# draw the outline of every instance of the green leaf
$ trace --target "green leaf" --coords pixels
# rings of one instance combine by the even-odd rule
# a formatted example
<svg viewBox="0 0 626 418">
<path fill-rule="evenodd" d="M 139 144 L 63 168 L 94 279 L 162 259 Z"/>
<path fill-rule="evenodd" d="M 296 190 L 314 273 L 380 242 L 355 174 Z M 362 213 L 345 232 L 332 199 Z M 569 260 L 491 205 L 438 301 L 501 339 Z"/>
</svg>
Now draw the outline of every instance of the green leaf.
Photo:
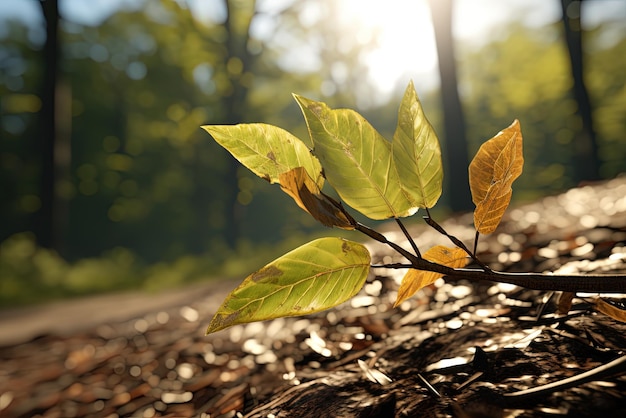
<svg viewBox="0 0 626 418">
<path fill-rule="evenodd" d="M 258 123 L 252 124 L 224 125 L 210 125 L 202 126 L 215 140 L 245 166 L 257 175 L 273 183 L 279 182 L 279 175 L 297 167 L 304 167 L 308 174 L 317 184 L 321 189 L 324 181 L 321 173 L 322 169 L 319 160 L 312 154 L 304 142 L 287 131 L 273 125 Z"/>
<path fill-rule="evenodd" d="M 367 249 L 361 244 L 339 238 L 323 238 L 308 243 L 282 256 L 246 278 L 239 287 L 229 294 L 218 310 L 208 327 L 207 334 L 238 324 L 289 316 L 303 315 L 324 310 L 335 306 L 354 296 L 362 287 L 368 274 L 370 265 L 370 255 Z"/>
<path fill-rule="evenodd" d="M 442 193 L 443 171 L 439 141 L 435 132 L 425 115 L 413 84 L 412 80 L 407 87 L 398 112 L 398 124 L 393 138 L 392 147 L 393 160 L 402 183 L 402 187 L 406 194 L 421 208 L 430 208 L 435 205 Z"/>
<path fill-rule="evenodd" d="M 394 166 L 391 153 L 391 143 L 384 138 L 357 112 L 347 109 L 331 109 L 325 104 L 294 95 L 304 115 L 314 147 L 314 153 L 321 161 L 326 178 L 346 203 L 371 219 L 382 219 L 409 216 L 415 213 L 418 208 L 403 192 L 399 176 Z"/>
</svg>

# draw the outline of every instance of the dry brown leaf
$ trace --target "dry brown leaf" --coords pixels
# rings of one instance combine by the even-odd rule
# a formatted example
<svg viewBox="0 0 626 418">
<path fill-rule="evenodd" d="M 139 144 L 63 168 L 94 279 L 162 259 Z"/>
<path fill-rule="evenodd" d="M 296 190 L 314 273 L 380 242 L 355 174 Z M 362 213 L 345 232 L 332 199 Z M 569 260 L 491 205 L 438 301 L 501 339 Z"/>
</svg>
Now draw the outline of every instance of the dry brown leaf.
<svg viewBox="0 0 626 418">
<path fill-rule="evenodd" d="M 343 210 L 340 205 L 331 198 L 322 193 L 315 181 L 311 178 L 303 167 L 298 167 L 279 175 L 279 182 L 283 191 L 290 195 L 300 207 L 310 214 L 317 220 L 324 225 L 330 227 L 335 226 L 344 229 L 354 229 L 355 220 Z"/>
<path fill-rule="evenodd" d="M 595 309 L 604 314 L 618 321 L 626 323 L 626 310 L 620 308 L 608 302 L 601 298 L 597 298 L 595 301 Z"/>
<path fill-rule="evenodd" d="M 419 290 L 433 283 L 444 274 L 434 272 L 410 269 L 405 275 L 401 282 L 396 301 L 393 307 L 397 306 L 405 300 L 411 297 Z M 465 251 L 457 247 L 449 247 L 438 245 L 429 249 L 422 257 L 426 260 L 453 268 L 457 268 L 464 267 L 469 261 Z"/>
<path fill-rule="evenodd" d="M 480 148 L 469 166 L 469 177 L 472 199 L 476 207 L 474 214 L 474 223 L 477 231 L 483 234 L 488 234 L 494 231 L 500 222 L 504 213 L 510 202 L 512 194 L 511 184 L 522 172 L 523 168 L 522 135 L 519 121 L 515 120 L 511 125 L 483 144 Z"/>
<path fill-rule="evenodd" d="M 571 309 L 574 296 L 574 292 L 564 292 L 559 295 L 558 303 L 557 312 L 563 315 L 567 315 Z"/>
</svg>

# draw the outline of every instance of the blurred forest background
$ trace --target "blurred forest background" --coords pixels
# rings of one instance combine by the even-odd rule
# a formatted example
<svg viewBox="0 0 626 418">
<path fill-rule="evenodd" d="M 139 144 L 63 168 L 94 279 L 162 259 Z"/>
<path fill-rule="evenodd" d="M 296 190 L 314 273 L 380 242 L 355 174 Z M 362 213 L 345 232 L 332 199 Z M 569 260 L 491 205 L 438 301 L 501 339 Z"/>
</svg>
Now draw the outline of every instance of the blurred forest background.
<svg viewBox="0 0 626 418">
<path fill-rule="evenodd" d="M 200 125 L 263 122 L 279 125 L 307 141 L 306 127 L 290 92 L 326 102 L 331 106 L 356 108 L 388 139 L 394 131 L 400 97 L 409 80 L 413 79 L 427 114 L 442 140 L 446 185 L 438 209 L 441 216 L 472 209 L 465 177 L 467 164 L 481 143 L 519 118 L 525 141 L 525 170 L 515 186 L 514 198 L 519 202 L 562 191 L 584 181 L 615 177 L 626 170 L 626 2 L 601 0 L 512 2 L 445 0 L 402 2 L 311 0 L 135 0 L 117 1 L 117 8 L 80 20 L 70 7 L 72 0 L 7 0 L 0 9 L 0 197 L 0 307 L 95 292 L 133 288 L 158 289 L 213 277 L 243 276 L 281 253 L 325 231 L 278 189 L 249 173 L 200 129 Z M 462 31 L 490 13 L 494 23 L 467 36 Z M 31 20 L 9 13 L 12 4 L 28 3 Z M 389 25 L 407 34 L 394 40 L 391 52 L 385 39 Z M 396 62 L 417 62 L 421 69 L 405 68 Z M 368 9 L 374 23 L 365 24 L 362 9 Z M 502 3 L 516 5 L 516 10 L 503 10 Z"/>
</svg>

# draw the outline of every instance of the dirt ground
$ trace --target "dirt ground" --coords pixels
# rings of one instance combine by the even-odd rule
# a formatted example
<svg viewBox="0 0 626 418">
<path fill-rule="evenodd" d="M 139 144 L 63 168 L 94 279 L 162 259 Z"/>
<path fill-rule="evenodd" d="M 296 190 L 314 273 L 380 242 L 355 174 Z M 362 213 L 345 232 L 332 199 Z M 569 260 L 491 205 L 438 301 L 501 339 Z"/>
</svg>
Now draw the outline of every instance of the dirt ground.
<svg viewBox="0 0 626 418">
<path fill-rule="evenodd" d="M 181 306 L 200 299 L 212 304 L 219 304 L 238 281 L 233 279 L 196 284 L 181 288 L 146 293 L 138 291 L 93 296 L 52 302 L 40 305 L 0 310 L 0 347 L 22 343 L 48 334 L 66 336 L 93 329 L 99 325 L 123 322 L 142 317 L 148 313 L 161 311 Z"/>
<path fill-rule="evenodd" d="M 130 295 L 101 297 L 29 310 L 0 313 L 0 362 L 0 417 L 150 417 L 154 416 L 189 417 L 531 417 L 539 416 L 626 417 L 626 325 L 596 310 L 593 295 L 576 294 L 566 315 L 558 313 L 559 294 L 487 282 L 440 281 L 396 308 L 392 308 L 403 271 L 377 268 L 360 294 L 339 307 L 319 314 L 241 325 L 205 337 L 204 330 L 223 297 L 236 283 L 220 283 L 156 295 Z M 588 186 L 510 210 L 500 229 L 481 242 L 480 257 L 495 270 L 582 273 L 626 273 L 626 178 Z M 421 249 L 447 241 L 428 226 L 411 224 L 410 231 Z M 464 241 L 472 241 L 471 217 L 457 217 L 442 223 L 446 230 Z M 387 247 L 368 241 L 374 263 L 401 262 Z M 383 232 L 387 238 L 405 246 L 402 234 L 391 226 Z M 625 295 L 613 295 L 614 308 L 623 308 Z"/>
</svg>

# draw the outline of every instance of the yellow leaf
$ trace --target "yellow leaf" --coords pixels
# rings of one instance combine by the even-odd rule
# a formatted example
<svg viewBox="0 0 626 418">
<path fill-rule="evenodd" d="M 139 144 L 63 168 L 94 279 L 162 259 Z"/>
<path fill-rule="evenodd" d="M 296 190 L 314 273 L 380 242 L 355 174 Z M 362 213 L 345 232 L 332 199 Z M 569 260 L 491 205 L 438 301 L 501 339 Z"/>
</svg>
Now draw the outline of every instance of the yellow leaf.
<svg viewBox="0 0 626 418">
<path fill-rule="evenodd" d="M 607 302 L 601 298 L 597 298 L 595 301 L 595 309 L 604 314 L 618 321 L 626 323 L 626 310 L 620 308 L 612 304 Z"/>
<path fill-rule="evenodd" d="M 402 280 L 394 307 L 396 307 L 405 300 L 411 297 L 419 290 L 433 283 L 444 274 L 434 272 L 411 269 L 406 274 Z M 464 267 L 469 261 L 466 252 L 460 248 L 456 247 L 452 248 L 440 245 L 438 245 L 429 249 L 422 257 L 426 260 L 453 268 L 457 268 Z"/>
<path fill-rule="evenodd" d="M 470 164 L 469 169 L 469 179 L 472 199 L 476 207 L 474 214 L 474 223 L 477 231 L 483 234 L 488 234 L 494 231 L 500 222 L 504 213 L 510 202 L 512 191 L 511 187 L 514 180 L 521 175 L 523 168 L 522 135 L 519 121 L 515 120 L 511 125 L 483 144 Z"/>
<path fill-rule="evenodd" d="M 341 207 L 341 205 L 328 196 L 322 193 L 317 184 L 308 174 L 304 167 L 298 167 L 279 175 L 279 182 L 283 191 L 290 195 L 302 209 L 309 213 L 317 220 L 324 225 L 330 227 L 335 226 L 344 229 L 353 229 L 356 221 L 347 213 Z"/>
</svg>

